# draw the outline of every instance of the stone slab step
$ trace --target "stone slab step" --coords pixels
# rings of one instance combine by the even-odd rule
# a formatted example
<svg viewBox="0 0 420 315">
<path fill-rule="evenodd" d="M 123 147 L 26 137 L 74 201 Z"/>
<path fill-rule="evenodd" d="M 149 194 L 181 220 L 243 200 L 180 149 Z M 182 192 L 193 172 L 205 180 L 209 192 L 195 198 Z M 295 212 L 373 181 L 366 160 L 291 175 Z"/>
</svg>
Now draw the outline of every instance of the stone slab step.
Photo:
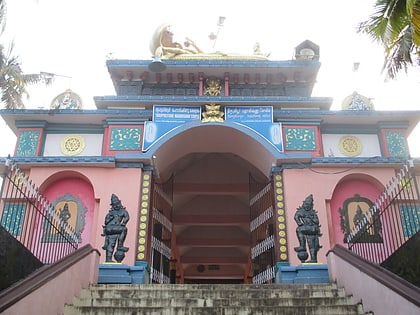
<svg viewBox="0 0 420 315">
<path fill-rule="evenodd" d="M 358 306 L 322 306 L 300 307 L 267 307 L 269 306 L 252 308 L 244 306 L 240 307 L 219 307 L 197 308 L 173 307 L 169 308 L 157 307 L 132 308 L 108 307 L 99 308 L 87 307 L 76 307 L 66 305 L 65 308 L 64 315 L 77 315 L 81 314 L 88 315 L 220 315 L 305 315 L 356 315 L 363 314 Z"/>
<path fill-rule="evenodd" d="M 258 290 L 260 289 L 236 290 L 226 289 L 222 288 L 218 290 L 206 290 L 202 289 L 188 290 L 164 290 L 160 289 L 154 290 L 150 289 L 146 290 L 139 288 L 120 288 L 114 289 L 110 288 L 106 289 L 103 288 L 91 287 L 90 290 L 84 290 L 79 294 L 80 298 L 155 298 L 159 299 L 170 298 L 198 298 L 211 299 L 222 298 L 251 299 L 255 298 L 265 299 L 288 298 L 317 298 L 321 297 L 338 298 L 345 297 L 346 295 L 344 289 L 338 289 L 313 290 L 309 288 L 295 289 L 286 290 L 284 289 Z"/>
<path fill-rule="evenodd" d="M 103 290 L 114 289 L 129 290 L 136 289 L 157 291 L 158 290 L 182 291 L 197 290 L 242 290 L 258 290 L 262 291 L 267 290 L 300 290 L 304 289 L 319 290 L 329 290 L 338 288 L 335 283 L 324 284 L 322 283 L 313 283 L 309 284 L 265 284 L 261 285 L 253 284 L 225 284 L 221 285 L 215 284 L 98 284 L 90 286 L 92 289 Z"/>
<path fill-rule="evenodd" d="M 73 302 L 74 306 L 110 307 L 114 306 L 118 306 L 122 308 L 131 307 L 129 308 L 140 307 L 239 307 L 245 305 L 248 307 L 274 307 L 297 306 L 341 306 L 354 305 L 350 298 L 329 298 L 321 297 L 319 298 L 313 298 L 309 299 L 305 298 L 290 298 L 268 299 L 214 299 L 192 298 L 179 299 L 171 298 L 164 299 L 124 298 L 125 299 L 117 298 L 92 298 L 94 299 L 85 298 L 81 299 L 77 297 Z"/>
</svg>

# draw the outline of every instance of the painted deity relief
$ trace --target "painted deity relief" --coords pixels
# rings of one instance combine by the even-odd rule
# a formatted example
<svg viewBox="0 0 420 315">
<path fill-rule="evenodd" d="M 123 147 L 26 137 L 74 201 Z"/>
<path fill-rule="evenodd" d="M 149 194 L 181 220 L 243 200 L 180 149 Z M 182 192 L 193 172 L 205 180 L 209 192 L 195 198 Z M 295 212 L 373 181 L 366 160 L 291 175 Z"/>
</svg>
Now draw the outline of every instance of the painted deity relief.
<svg viewBox="0 0 420 315">
<path fill-rule="evenodd" d="M 53 220 L 53 226 L 44 231 L 43 241 L 48 242 L 59 242 L 63 241 L 60 235 L 63 233 L 62 228 L 64 226 L 68 226 L 76 235 L 79 242 L 83 241 L 81 235 L 85 225 L 85 216 L 87 209 L 83 206 L 81 200 L 71 194 L 67 194 L 54 200 L 52 203 L 54 210 L 54 214 L 51 220 Z"/>
<path fill-rule="evenodd" d="M 341 229 L 344 234 L 344 242 L 347 243 L 347 237 L 352 230 L 364 219 L 369 210 L 373 204 L 368 198 L 364 198 L 357 194 L 355 196 L 344 201 L 343 207 L 339 209 L 340 217 L 340 221 Z M 382 229 L 381 223 L 377 215 L 372 216 L 368 221 L 369 225 L 366 237 L 364 237 L 359 241 L 367 243 L 371 243 L 382 242 L 382 238 L 380 234 Z"/>
</svg>

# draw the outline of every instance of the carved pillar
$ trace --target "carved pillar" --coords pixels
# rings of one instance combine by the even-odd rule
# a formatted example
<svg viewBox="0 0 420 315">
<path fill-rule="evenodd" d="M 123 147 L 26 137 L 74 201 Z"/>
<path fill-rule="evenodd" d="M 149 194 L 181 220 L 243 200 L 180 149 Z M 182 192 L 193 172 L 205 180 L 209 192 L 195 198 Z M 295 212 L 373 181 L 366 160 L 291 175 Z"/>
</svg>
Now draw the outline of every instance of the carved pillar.
<svg viewBox="0 0 420 315">
<path fill-rule="evenodd" d="M 224 94 L 225 96 L 229 96 L 229 73 L 227 72 L 225 73 L 224 84 L 225 82 L 224 87 Z"/>
<path fill-rule="evenodd" d="M 150 210 L 152 178 L 152 171 L 143 171 L 141 179 L 142 181 L 140 196 L 139 214 L 138 225 L 138 241 L 136 255 L 136 261 L 148 261 L 150 253 L 150 228 L 149 224 L 150 216 Z"/>
<path fill-rule="evenodd" d="M 199 73 L 199 89 L 198 94 L 199 96 L 203 96 L 203 87 L 204 89 L 203 84 L 204 86 L 203 79 L 203 73 Z"/>
<path fill-rule="evenodd" d="M 281 171 L 277 171 L 273 173 L 274 198 L 275 218 L 276 222 L 275 227 L 275 246 L 276 262 L 288 262 L 289 260 L 287 238 L 285 207 L 284 197 L 283 176 Z"/>
</svg>

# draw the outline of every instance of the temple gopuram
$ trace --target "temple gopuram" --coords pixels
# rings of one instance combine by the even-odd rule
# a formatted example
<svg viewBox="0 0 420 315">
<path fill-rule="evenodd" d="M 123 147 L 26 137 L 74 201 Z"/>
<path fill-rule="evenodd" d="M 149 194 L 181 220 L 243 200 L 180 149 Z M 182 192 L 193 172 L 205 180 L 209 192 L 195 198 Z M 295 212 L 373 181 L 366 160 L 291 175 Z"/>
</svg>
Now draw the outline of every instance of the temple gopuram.
<svg viewBox="0 0 420 315">
<path fill-rule="evenodd" d="M 420 120 L 420 111 L 377 111 L 369 98 L 351 91 L 339 110 L 331 110 L 332 98 L 311 96 L 321 64 L 320 47 L 309 40 L 297 42 L 292 60 L 271 60 L 257 49 L 251 55 L 214 53 L 204 53 L 189 38 L 184 44 L 174 43 L 169 25 L 163 24 L 153 36 L 149 46 L 154 59 L 134 60 L 112 59 L 105 61 L 116 95 L 94 96 L 96 110 L 84 110 L 78 95 L 70 90 L 55 98 L 49 109 L 0 110 L 0 114 L 17 136 L 14 156 L 2 158 L 4 172 L 16 168 L 36 186 L 35 198 L 41 195 L 75 235 L 77 249 L 89 245 L 101 253 L 98 263 L 100 283 L 119 283 L 120 273 L 131 274 L 127 283 L 228 284 L 292 283 L 297 281 L 329 282 L 337 266 L 329 260 L 334 247 L 347 248 L 354 243 L 373 244 L 376 251 L 389 238 L 387 218 L 378 219 L 380 206 L 391 200 L 390 193 L 409 181 L 405 177 L 413 174 L 412 183 L 399 191 L 415 190 L 420 161 L 410 156 L 407 138 Z M 1 225 L 12 234 L 20 234 L 10 218 L 18 218 L 19 229 L 28 224 L 26 207 L 18 205 L 4 187 L 0 206 Z M 395 211 L 401 214 L 402 235 L 407 239 L 417 233 L 420 223 L 412 215 L 418 215 L 418 197 L 404 196 Z M 53 242 L 54 231 L 43 229 L 43 243 Z M 369 233 L 359 242 L 354 239 L 363 230 Z M 386 259 L 390 254 L 375 252 L 374 256 Z M 416 229 L 413 233 L 408 231 L 410 224 Z M 407 206 L 413 198 L 414 207 Z"/>
</svg>

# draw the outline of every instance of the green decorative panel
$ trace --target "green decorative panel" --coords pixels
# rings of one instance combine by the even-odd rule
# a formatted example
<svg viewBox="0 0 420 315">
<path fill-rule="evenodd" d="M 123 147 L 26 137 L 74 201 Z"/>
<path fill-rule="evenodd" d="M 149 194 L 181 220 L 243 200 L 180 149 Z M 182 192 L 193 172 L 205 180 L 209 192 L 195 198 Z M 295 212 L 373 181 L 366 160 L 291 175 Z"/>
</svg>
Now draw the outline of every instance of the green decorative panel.
<svg viewBox="0 0 420 315">
<path fill-rule="evenodd" d="M 295 128 L 285 127 L 284 130 L 285 138 L 286 142 L 285 147 L 286 150 L 293 150 L 312 151 L 316 151 L 316 134 L 314 128 Z"/>
<path fill-rule="evenodd" d="M 26 208 L 26 204 L 20 203 L 6 203 L 4 206 L 3 213 L 1 219 L 1 224 L 11 235 L 16 236 L 21 235 L 23 223 L 25 215 Z"/>
<path fill-rule="evenodd" d="M 394 157 L 408 157 L 408 151 L 404 132 L 398 131 L 386 131 L 385 134 L 385 139 L 388 150 L 389 156 Z"/>
<path fill-rule="evenodd" d="M 22 130 L 20 132 L 17 147 L 16 156 L 36 156 L 36 151 L 37 149 L 40 136 L 40 130 Z"/>
<path fill-rule="evenodd" d="M 141 136 L 142 128 L 134 128 L 128 127 L 130 128 L 112 128 L 110 138 L 110 150 L 125 150 L 129 151 L 136 150 L 141 150 Z"/>
<path fill-rule="evenodd" d="M 411 205 L 402 205 L 399 207 L 404 236 L 409 237 L 413 236 L 416 232 L 420 230 L 420 208 L 419 206 Z"/>
</svg>

